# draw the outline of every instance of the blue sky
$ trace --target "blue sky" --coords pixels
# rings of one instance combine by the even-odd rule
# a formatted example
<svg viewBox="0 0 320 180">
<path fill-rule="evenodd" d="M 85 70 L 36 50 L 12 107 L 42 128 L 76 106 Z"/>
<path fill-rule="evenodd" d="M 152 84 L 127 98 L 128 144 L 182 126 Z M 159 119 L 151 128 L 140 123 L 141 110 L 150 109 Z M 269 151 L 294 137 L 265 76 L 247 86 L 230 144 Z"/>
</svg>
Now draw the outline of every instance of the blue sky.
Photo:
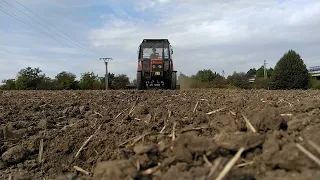
<svg viewBox="0 0 320 180">
<path fill-rule="evenodd" d="M 200 69 L 210 69 L 220 73 L 223 69 L 227 75 L 237 71 L 247 71 L 252 67 L 258 68 L 263 64 L 263 60 L 267 60 L 268 66 L 273 67 L 282 55 L 290 49 L 296 50 L 302 57 L 308 66 L 320 65 L 320 1 L 316 0 L 211 0 L 111 0 L 10 0 L 1 1 L 0 8 L 31 24 L 61 42 L 63 44 L 57 42 L 0 11 L 0 79 L 14 78 L 19 70 L 26 67 L 40 67 L 48 76 L 53 77 L 61 71 L 69 71 L 74 73 L 78 76 L 84 72 L 94 72 L 102 76 L 104 72 L 104 66 L 98 57 L 113 57 L 114 60 L 109 63 L 109 71 L 118 74 L 127 74 L 131 79 L 135 77 L 137 58 L 137 47 L 143 38 L 168 38 L 174 47 L 175 69 L 188 75 L 196 73 Z M 70 39 L 20 5 L 17 1 L 71 37 Z M 26 14 L 21 13 L 12 7 L 13 6 Z M 34 20 L 28 18 L 25 14 L 31 16 Z M 82 52 L 90 55 L 86 57 Z"/>
</svg>

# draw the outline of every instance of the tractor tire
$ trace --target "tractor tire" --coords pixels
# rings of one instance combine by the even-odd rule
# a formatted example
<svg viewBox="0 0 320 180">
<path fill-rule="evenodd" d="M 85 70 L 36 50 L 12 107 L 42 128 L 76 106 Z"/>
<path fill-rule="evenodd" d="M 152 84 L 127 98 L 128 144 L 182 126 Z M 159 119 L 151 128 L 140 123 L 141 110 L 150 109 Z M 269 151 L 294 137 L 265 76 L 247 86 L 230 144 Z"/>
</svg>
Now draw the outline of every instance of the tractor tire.
<svg viewBox="0 0 320 180">
<path fill-rule="evenodd" d="M 172 74 L 170 84 L 170 89 L 172 90 L 176 90 L 177 86 L 177 77 L 176 72 L 172 72 Z"/>
<path fill-rule="evenodd" d="M 169 90 L 167 89 L 171 89 L 171 81 L 169 80 L 164 80 L 164 89 Z"/>
<path fill-rule="evenodd" d="M 143 90 L 144 88 L 144 86 L 142 78 L 142 73 L 141 72 L 137 72 L 137 90 Z"/>
</svg>

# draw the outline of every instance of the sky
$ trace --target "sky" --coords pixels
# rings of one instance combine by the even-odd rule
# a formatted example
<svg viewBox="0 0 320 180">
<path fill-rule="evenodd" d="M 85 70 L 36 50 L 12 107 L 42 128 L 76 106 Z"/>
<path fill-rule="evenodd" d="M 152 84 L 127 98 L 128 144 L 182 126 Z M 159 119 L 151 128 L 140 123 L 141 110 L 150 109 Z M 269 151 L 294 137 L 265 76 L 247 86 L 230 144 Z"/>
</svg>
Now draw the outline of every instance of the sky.
<svg viewBox="0 0 320 180">
<path fill-rule="evenodd" d="M 168 38 L 174 50 L 173 56 L 176 70 L 187 75 L 195 74 L 198 70 L 209 69 L 218 73 L 224 71 L 226 76 L 235 72 L 246 72 L 251 68 L 258 68 L 262 66 L 265 59 L 268 67 L 274 67 L 283 54 L 292 49 L 299 53 L 308 67 L 320 65 L 320 0 L 133 0 L 36 0 L 0 0 L 0 79 L 15 78 L 19 70 L 29 66 L 34 68 L 39 67 L 47 76 L 52 77 L 62 71 L 72 72 L 79 77 L 85 72 L 91 72 L 103 76 L 105 72 L 104 63 L 98 58 L 105 57 L 113 58 L 108 67 L 109 72 L 117 74 L 127 74 L 131 80 L 136 77 L 138 47 L 144 38 Z"/>
</svg>

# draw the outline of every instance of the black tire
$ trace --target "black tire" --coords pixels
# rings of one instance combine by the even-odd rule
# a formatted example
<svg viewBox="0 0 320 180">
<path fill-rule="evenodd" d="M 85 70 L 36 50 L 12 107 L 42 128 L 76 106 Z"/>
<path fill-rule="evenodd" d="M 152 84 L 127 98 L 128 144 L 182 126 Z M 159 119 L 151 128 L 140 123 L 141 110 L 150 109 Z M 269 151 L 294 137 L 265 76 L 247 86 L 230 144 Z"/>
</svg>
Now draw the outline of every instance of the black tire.
<svg viewBox="0 0 320 180">
<path fill-rule="evenodd" d="M 143 90 L 144 86 L 143 85 L 142 76 L 142 72 L 137 72 L 137 90 Z"/>
<path fill-rule="evenodd" d="M 170 85 L 170 89 L 172 90 L 176 90 L 177 84 L 176 86 L 177 81 L 177 77 L 176 72 L 172 72 L 171 80 Z"/>
<path fill-rule="evenodd" d="M 166 89 L 171 89 L 171 81 L 169 80 L 164 80 L 164 89 L 165 89 L 168 90 Z"/>
</svg>

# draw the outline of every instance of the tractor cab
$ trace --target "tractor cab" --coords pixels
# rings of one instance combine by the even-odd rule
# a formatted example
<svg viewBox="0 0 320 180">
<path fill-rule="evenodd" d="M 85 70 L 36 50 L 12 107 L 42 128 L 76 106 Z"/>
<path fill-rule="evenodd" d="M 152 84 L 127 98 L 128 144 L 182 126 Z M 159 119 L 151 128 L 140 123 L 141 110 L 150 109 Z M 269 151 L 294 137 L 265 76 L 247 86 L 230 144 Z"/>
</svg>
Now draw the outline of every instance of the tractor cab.
<svg viewBox="0 0 320 180">
<path fill-rule="evenodd" d="M 140 78 L 141 86 L 138 85 L 138 89 L 145 87 L 145 82 L 148 86 L 152 85 L 157 84 L 163 85 L 168 88 L 172 88 L 170 84 L 172 80 L 172 73 L 176 73 L 173 69 L 173 65 L 172 56 L 173 52 L 172 47 L 167 39 L 144 39 L 140 45 L 138 51 L 138 68 L 137 81 L 138 83 Z"/>
<path fill-rule="evenodd" d="M 146 73 L 159 70 L 160 71 L 168 71 L 172 62 L 172 47 L 167 39 L 144 39 L 139 47 L 139 52 L 138 50 L 139 57 L 138 57 L 140 62 L 141 61 L 143 65 L 143 69 L 140 69 Z"/>
<path fill-rule="evenodd" d="M 139 59 L 151 59 L 158 58 L 167 59 L 171 59 L 172 53 L 172 47 L 167 39 L 144 39 L 139 47 Z"/>
</svg>

